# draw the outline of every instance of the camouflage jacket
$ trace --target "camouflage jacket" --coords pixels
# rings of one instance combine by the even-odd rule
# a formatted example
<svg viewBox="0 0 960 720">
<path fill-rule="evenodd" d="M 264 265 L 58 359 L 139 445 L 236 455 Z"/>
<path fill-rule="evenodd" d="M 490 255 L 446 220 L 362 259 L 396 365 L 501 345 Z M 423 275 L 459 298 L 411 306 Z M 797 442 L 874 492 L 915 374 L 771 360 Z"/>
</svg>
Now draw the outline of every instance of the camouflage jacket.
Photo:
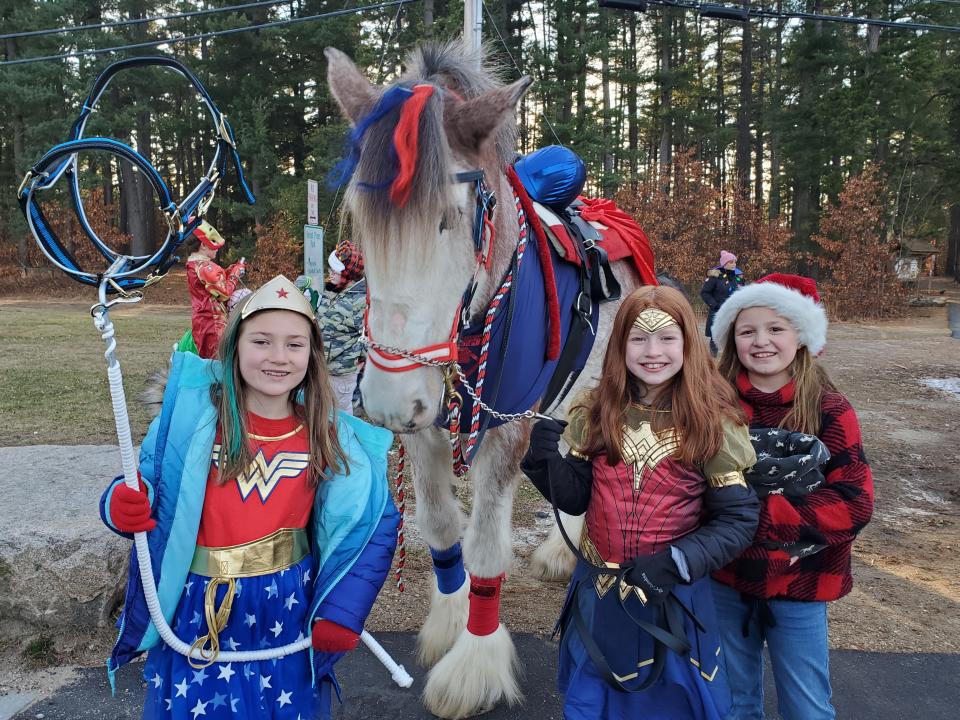
<svg viewBox="0 0 960 720">
<path fill-rule="evenodd" d="M 366 303 L 366 286 L 365 279 L 361 279 L 339 292 L 324 290 L 317 308 L 317 318 L 321 328 L 326 360 L 330 374 L 336 376 L 346 375 L 357 371 L 364 350 L 360 340 Z"/>
</svg>

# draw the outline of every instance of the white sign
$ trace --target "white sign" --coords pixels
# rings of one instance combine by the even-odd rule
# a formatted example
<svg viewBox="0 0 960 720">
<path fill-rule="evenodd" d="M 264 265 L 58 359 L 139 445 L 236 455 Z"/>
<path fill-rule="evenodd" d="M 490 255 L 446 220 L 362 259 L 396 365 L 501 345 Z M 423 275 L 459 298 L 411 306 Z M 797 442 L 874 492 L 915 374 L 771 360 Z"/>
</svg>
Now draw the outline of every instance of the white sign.
<svg viewBox="0 0 960 720">
<path fill-rule="evenodd" d="M 318 210 L 318 181 L 314 180 L 307 180 L 308 197 L 307 198 L 307 211 L 308 225 L 317 226 L 319 221 Z"/>
<path fill-rule="evenodd" d="M 323 241 L 324 237 L 324 229 L 320 226 L 308 224 L 304 226 L 304 272 L 313 279 L 313 288 L 322 289 L 324 281 L 326 260 Z"/>
</svg>

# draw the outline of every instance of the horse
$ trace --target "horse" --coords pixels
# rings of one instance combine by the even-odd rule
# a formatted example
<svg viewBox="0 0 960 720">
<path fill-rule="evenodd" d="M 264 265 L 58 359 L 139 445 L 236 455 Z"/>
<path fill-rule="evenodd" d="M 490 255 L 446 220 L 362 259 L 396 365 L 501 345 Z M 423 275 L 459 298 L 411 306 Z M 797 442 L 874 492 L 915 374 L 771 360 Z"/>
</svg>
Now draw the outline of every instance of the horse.
<svg viewBox="0 0 960 720">
<path fill-rule="evenodd" d="M 526 76 L 508 84 L 499 81 L 483 50 L 471 53 L 457 42 L 417 47 L 408 57 L 404 74 L 388 86 L 374 86 L 344 52 L 327 47 L 329 90 L 352 128 L 353 152 L 344 199 L 353 234 L 363 252 L 369 295 L 365 331 L 369 354 L 360 388 L 366 414 L 373 421 L 399 433 L 409 459 L 416 498 L 415 523 L 430 549 L 434 567 L 432 603 L 418 637 L 418 660 L 429 672 L 422 699 L 427 709 L 441 718 L 466 718 L 485 712 L 500 703 L 515 704 L 521 700 L 516 651 L 508 630 L 499 620 L 500 583 L 512 566 L 511 513 L 520 462 L 529 442 L 530 422 L 526 418 L 489 428 L 469 467 L 473 503 L 467 519 L 454 493 L 455 448 L 451 448 L 451 432 L 438 423 L 448 415 L 450 397 L 458 392 L 455 362 L 462 316 L 482 319 L 515 258 L 522 237 L 514 192 L 506 174 L 516 156 L 516 106 L 533 81 Z M 618 302 L 601 305 L 595 341 L 584 369 L 556 416 L 597 376 Z M 541 577 L 569 577 L 573 557 L 555 530 L 533 560 Z M 640 284 L 639 274 L 626 262 L 610 263 L 625 295 Z"/>
</svg>

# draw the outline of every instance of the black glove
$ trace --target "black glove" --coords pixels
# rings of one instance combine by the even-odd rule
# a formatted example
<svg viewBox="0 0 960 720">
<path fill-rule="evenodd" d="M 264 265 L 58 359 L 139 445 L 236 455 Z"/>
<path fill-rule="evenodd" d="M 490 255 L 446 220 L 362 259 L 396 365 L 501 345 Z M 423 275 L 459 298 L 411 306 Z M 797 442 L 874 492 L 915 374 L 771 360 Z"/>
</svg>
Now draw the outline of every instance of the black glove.
<svg viewBox="0 0 960 720">
<path fill-rule="evenodd" d="M 670 548 L 648 556 L 636 557 L 623 566 L 628 569 L 625 574 L 625 581 L 641 589 L 647 597 L 649 603 L 656 605 L 663 603 L 674 586 L 682 581 L 679 571 L 674 560 Z"/>
<path fill-rule="evenodd" d="M 531 432 L 529 448 L 523 461 L 525 465 L 532 466 L 542 465 L 553 459 L 560 458 L 559 443 L 567 422 L 551 419 L 542 419 L 535 424 Z"/>
</svg>

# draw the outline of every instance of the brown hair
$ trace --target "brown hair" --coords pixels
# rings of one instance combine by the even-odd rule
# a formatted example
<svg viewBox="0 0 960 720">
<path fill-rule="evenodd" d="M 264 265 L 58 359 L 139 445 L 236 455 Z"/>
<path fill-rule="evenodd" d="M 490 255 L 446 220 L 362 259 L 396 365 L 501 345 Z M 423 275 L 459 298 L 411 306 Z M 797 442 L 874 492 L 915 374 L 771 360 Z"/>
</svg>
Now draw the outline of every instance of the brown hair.
<svg viewBox="0 0 960 720">
<path fill-rule="evenodd" d="M 794 394 L 791 408 L 781 421 L 779 427 L 798 432 L 814 435 L 818 435 L 821 429 L 821 403 L 823 395 L 828 392 L 836 392 L 836 388 L 825 369 L 814 359 L 806 346 L 801 346 L 788 370 L 794 383 Z M 719 359 L 719 369 L 722 376 L 735 388 L 738 376 L 746 371 L 740 361 L 736 347 L 736 317 L 734 319 Z"/>
<path fill-rule="evenodd" d="M 335 406 L 324 356 L 320 327 L 313 318 L 310 323 L 310 350 L 307 371 L 301 383 L 290 391 L 288 398 L 295 416 L 307 426 L 310 458 L 309 485 L 315 487 L 332 472 L 349 472 L 348 459 L 337 437 L 336 428 L 331 419 Z M 221 339 L 219 355 L 223 362 L 223 380 L 213 387 L 213 400 L 217 409 L 221 430 L 221 450 L 219 466 L 219 480 L 220 484 L 243 473 L 252 461 L 252 456 L 247 438 L 247 418 L 245 384 L 239 371 L 238 346 L 244 320 L 240 311 L 250 298 L 244 298 L 234 309 Z"/>
<path fill-rule="evenodd" d="M 676 427 L 680 442 L 674 456 L 681 463 L 692 465 L 704 462 L 719 451 L 723 438 L 723 420 L 743 424 L 744 420 L 733 390 L 719 374 L 698 331 L 692 308 L 681 292 L 667 286 L 646 286 L 635 291 L 624 300 L 616 316 L 604 359 L 600 382 L 581 406 L 586 411 L 588 434 L 582 453 L 592 456 L 605 451 L 610 465 L 620 462 L 622 455 L 621 439 L 626 413 L 642 388 L 640 381 L 633 377 L 626 367 L 626 347 L 633 322 L 643 309 L 657 308 L 668 313 L 678 322 L 683 338 L 683 366 L 653 403 L 656 409 L 670 409 L 671 413 L 655 413 L 652 423 L 654 432 Z"/>
</svg>

